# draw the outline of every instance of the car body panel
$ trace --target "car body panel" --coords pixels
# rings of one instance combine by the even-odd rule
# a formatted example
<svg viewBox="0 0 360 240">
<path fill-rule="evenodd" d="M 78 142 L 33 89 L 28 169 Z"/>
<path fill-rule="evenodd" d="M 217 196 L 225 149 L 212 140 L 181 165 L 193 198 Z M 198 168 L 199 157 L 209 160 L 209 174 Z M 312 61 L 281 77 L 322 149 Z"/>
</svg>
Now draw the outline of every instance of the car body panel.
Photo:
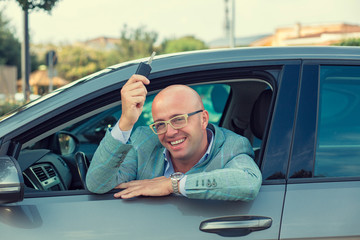
<svg viewBox="0 0 360 240">
<path fill-rule="evenodd" d="M 281 239 L 292 239 L 296 238 L 303 239 L 312 239 L 316 238 L 327 239 L 345 239 L 353 237 L 358 239 L 360 236 L 358 217 L 360 210 L 359 204 L 360 194 L 360 181 L 346 181 L 342 182 L 306 183 L 298 183 L 288 184 L 284 209 L 281 232 Z"/>
<path fill-rule="evenodd" d="M 360 211 L 360 207 L 358 199 L 360 199 L 360 181 L 359 177 L 321 177 L 315 175 L 315 158 L 316 146 L 319 145 L 317 137 L 320 99 L 320 72 L 321 66 L 360 66 L 360 61 L 352 61 L 352 62 L 333 60 L 322 61 L 316 60 L 304 61 L 303 66 L 299 101 L 292 154 L 288 175 L 288 179 L 280 239 L 298 238 L 303 239 L 312 239 L 316 238 L 327 239 L 356 239 L 360 237 L 360 231 L 358 221 L 358 214 Z M 356 156 L 358 152 L 345 147 L 343 150 L 346 155 L 344 155 L 344 161 L 348 160 L 347 155 L 351 155 Z M 325 152 L 323 158 L 325 161 L 331 159 L 331 154 Z M 342 166 L 336 165 L 335 168 L 342 168 Z M 337 131 L 332 131 L 335 135 Z"/>
<path fill-rule="evenodd" d="M 203 232 L 199 230 L 200 223 L 205 220 L 217 217 L 243 215 L 265 216 L 271 217 L 273 221 L 271 227 L 261 231 L 253 232 L 245 236 L 233 236 L 232 239 L 277 239 L 279 234 L 280 221 L 285 189 L 284 185 L 268 185 L 262 187 L 259 196 L 252 202 L 197 200 L 173 196 L 159 198 L 141 197 L 129 200 L 115 199 L 112 194 L 96 195 L 84 195 L 32 198 L 28 198 L 20 203 L 0 207 L 0 231 L 3 239 L 41 239 L 45 236 L 51 236 L 51 239 L 115 239 L 119 238 L 130 239 L 176 239 L 184 237 L 191 239 L 223 239 L 223 237 L 216 234 Z"/>
</svg>

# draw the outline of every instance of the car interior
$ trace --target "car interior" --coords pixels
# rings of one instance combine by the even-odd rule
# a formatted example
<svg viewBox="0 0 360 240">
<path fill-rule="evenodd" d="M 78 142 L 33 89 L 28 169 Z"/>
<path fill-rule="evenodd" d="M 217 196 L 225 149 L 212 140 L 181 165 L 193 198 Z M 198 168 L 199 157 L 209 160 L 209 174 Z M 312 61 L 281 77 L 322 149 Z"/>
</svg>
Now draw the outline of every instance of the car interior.
<svg viewBox="0 0 360 240">
<path fill-rule="evenodd" d="M 116 102 L 92 111 L 82 116 L 55 127 L 32 142 L 24 144 L 19 157 L 19 164 L 22 170 L 26 188 L 25 193 L 77 190 L 86 189 L 85 180 L 86 172 L 94 152 L 108 128 L 115 125 L 121 114 L 121 102 Z M 273 87 L 267 80 L 260 78 L 241 78 L 213 83 L 209 82 L 205 83 L 189 84 L 199 93 L 203 100 L 205 108 L 209 113 L 211 123 L 224 127 L 248 138 L 254 149 L 256 162 L 260 167 L 261 161 L 261 151 L 266 135 L 266 129 L 273 97 Z M 152 123 L 151 110 L 151 102 L 158 91 L 150 91 L 141 117 L 136 125 L 147 125 Z"/>
</svg>

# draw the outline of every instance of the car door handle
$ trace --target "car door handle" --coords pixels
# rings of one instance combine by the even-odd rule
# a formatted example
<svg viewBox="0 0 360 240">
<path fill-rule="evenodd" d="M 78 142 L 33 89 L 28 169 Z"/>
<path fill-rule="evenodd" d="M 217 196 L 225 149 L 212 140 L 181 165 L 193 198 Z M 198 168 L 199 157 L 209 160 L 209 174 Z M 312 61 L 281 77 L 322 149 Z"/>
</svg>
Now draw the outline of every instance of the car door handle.
<svg viewBox="0 0 360 240">
<path fill-rule="evenodd" d="M 216 233 L 220 235 L 244 235 L 248 234 L 253 231 L 257 231 L 262 230 L 269 228 L 272 224 L 272 220 L 270 217 L 258 216 L 232 216 L 228 217 L 224 217 L 209 219 L 201 222 L 199 229 L 205 232 Z"/>
</svg>

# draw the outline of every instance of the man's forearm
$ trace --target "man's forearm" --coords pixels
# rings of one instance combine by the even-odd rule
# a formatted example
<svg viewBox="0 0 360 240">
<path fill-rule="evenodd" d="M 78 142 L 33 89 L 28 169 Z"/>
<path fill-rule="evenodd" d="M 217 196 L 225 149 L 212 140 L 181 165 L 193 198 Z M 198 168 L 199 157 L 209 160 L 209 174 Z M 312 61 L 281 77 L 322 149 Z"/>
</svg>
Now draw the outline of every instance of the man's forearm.
<svg viewBox="0 0 360 240">
<path fill-rule="evenodd" d="M 188 198 L 225 200 L 233 200 L 252 201 L 257 195 L 262 183 L 262 176 L 260 171 L 252 159 L 245 157 L 238 161 L 234 161 L 230 166 L 224 168 L 206 172 L 195 173 L 187 175 L 186 186 L 186 193 Z"/>
<path fill-rule="evenodd" d="M 189 175 L 188 177 L 186 189 L 187 197 L 191 198 L 202 199 L 225 200 L 233 200 L 250 201 L 254 199 L 257 195 L 259 191 L 261 184 L 261 177 L 250 176 L 246 173 L 236 170 L 225 171 L 223 170 L 217 170 L 216 173 L 202 173 L 201 176 L 195 176 L 199 174 L 193 174 L 194 176 Z"/>
<path fill-rule="evenodd" d="M 97 149 L 94 155 L 87 174 L 86 181 L 87 187 L 91 192 L 98 193 L 104 193 L 109 191 L 119 184 L 118 173 L 121 165 L 132 146 L 124 144 L 112 138 L 110 132 L 107 132 L 104 138 Z"/>
</svg>

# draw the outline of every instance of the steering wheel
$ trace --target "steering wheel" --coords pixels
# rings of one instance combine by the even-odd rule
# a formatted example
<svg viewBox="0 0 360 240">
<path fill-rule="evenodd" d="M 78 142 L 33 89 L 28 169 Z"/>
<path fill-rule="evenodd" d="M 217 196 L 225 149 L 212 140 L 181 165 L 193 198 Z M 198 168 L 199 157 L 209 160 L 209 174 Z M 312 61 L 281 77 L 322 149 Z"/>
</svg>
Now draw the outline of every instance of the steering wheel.
<svg viewBox="0 0 360 240">
<path fill-rule="evenodd" d="M 87 189 L 86 184 L 86 176 L 89 165 L 89 162 L 84 152 L 78 151 L 75 155 L 75 160 L 77 167 L 77 168 L 80 178 L 82 184 L 84 189 Z"/>
</svg>

